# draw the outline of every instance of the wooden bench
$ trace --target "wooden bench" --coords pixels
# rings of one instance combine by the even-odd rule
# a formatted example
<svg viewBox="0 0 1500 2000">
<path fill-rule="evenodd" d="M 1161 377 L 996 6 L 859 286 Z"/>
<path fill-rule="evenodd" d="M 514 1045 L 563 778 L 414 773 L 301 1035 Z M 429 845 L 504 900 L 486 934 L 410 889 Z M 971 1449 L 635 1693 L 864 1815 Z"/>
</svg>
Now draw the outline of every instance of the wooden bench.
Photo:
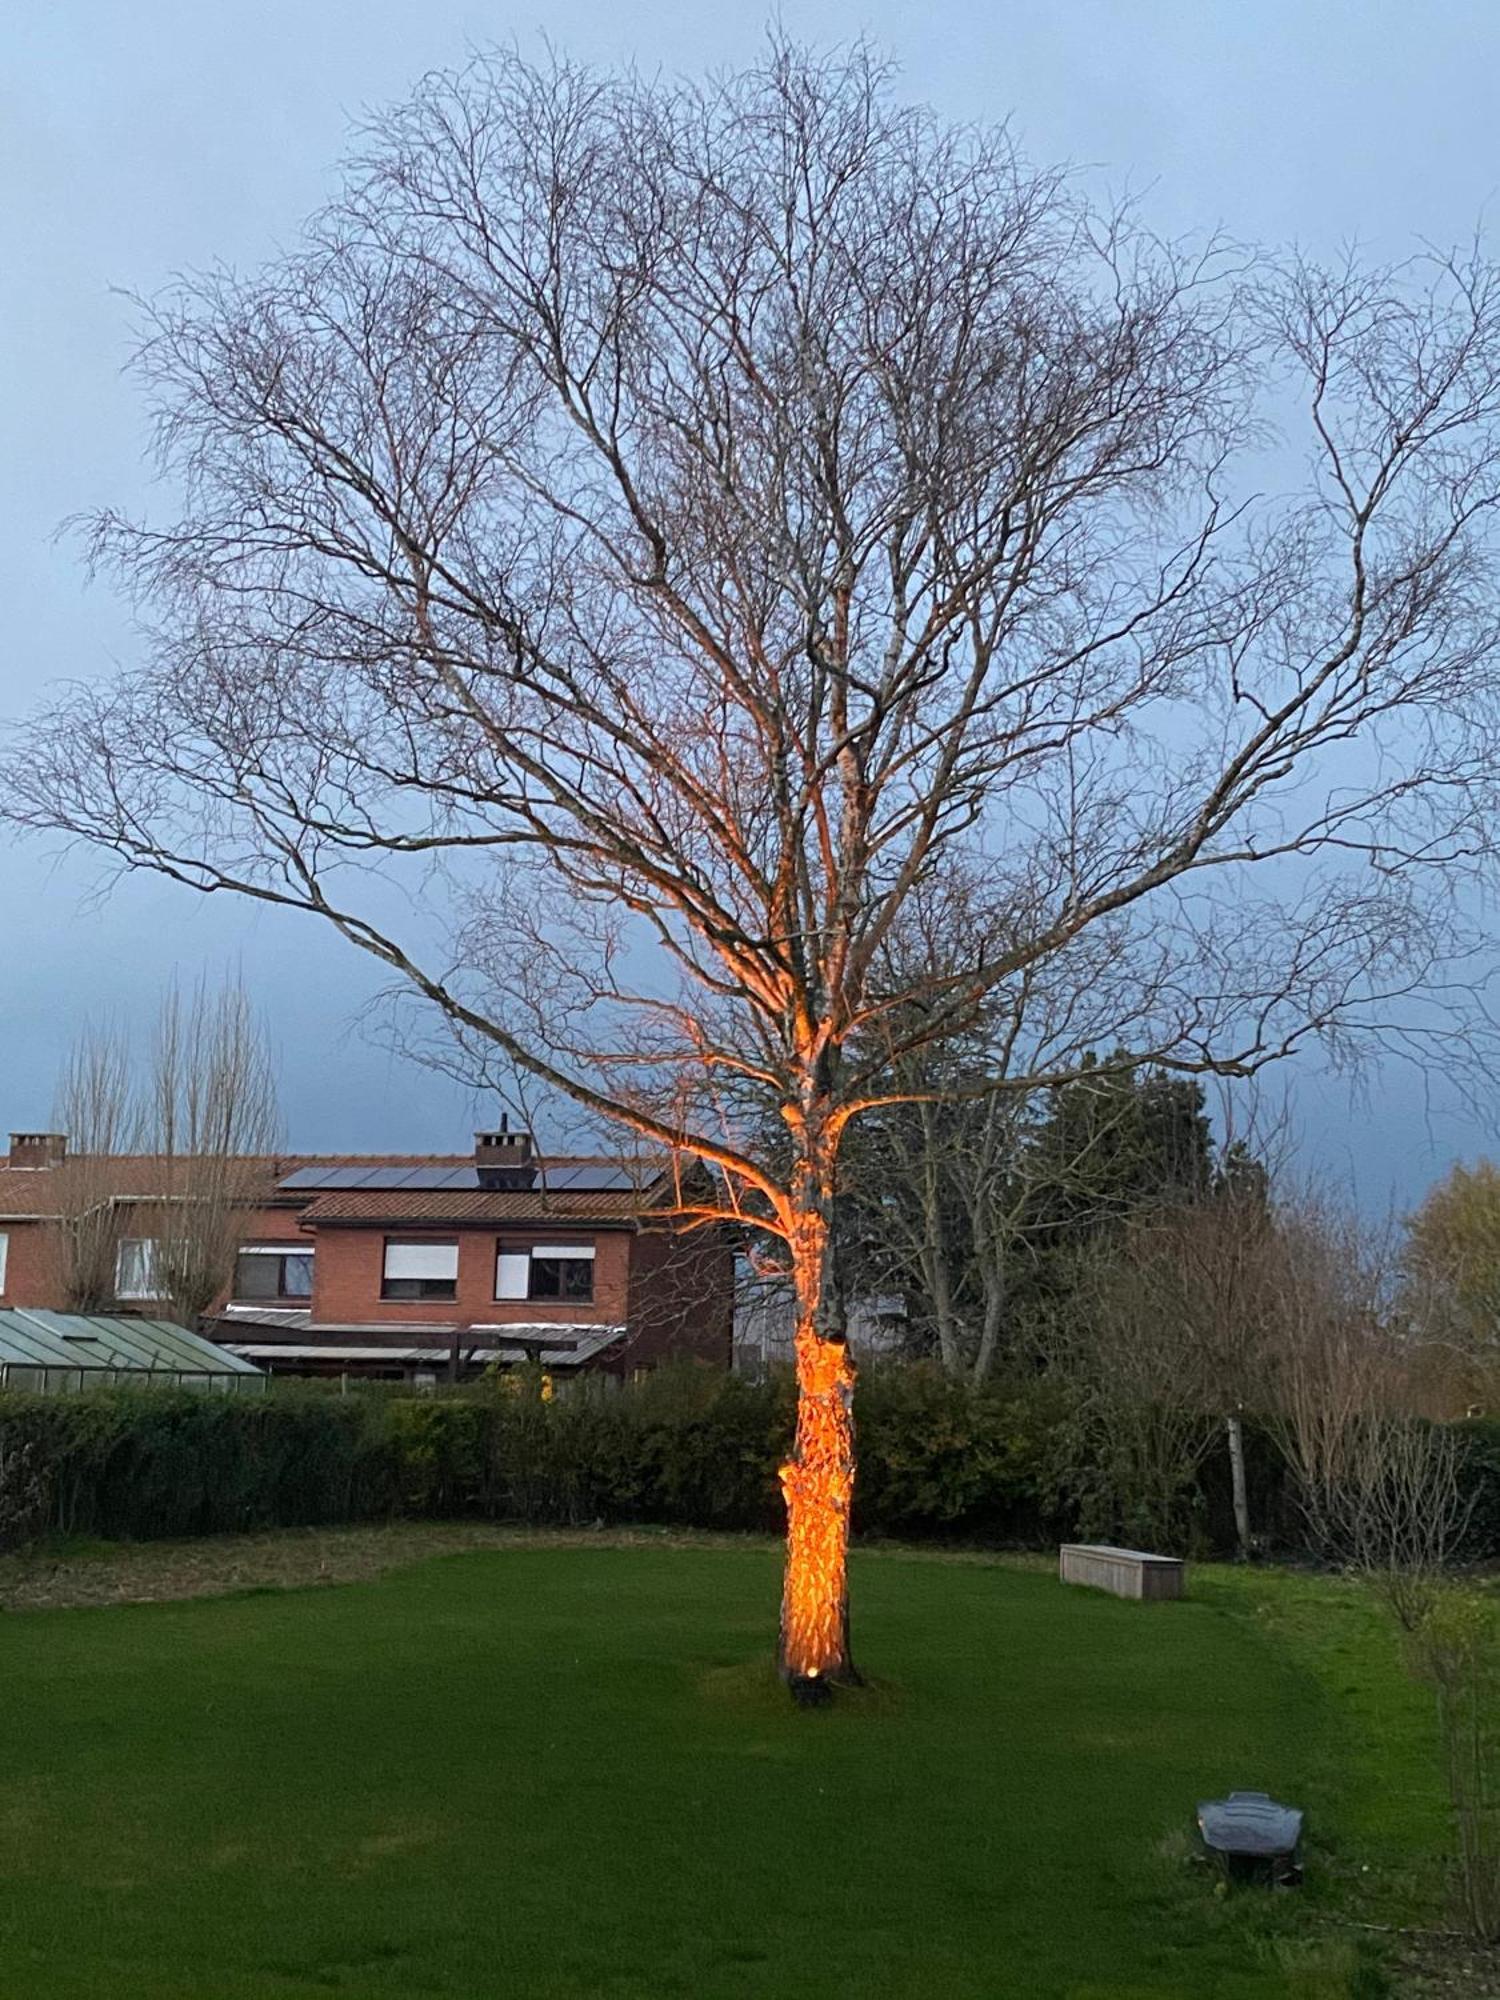
<svg viewBox="0 0 1500 2000">
<path fill-rule="evenodd" d="M 1106 1545 L 1063 1545 L 1060 1550 L 1059 1575 L 1062 1582 L 1101 1589 L 1123 1598 L 1139 1600 L 1180 1599 L 1184 1589 L 1185 1565 L 1180 1559 Z"/>
</svg>

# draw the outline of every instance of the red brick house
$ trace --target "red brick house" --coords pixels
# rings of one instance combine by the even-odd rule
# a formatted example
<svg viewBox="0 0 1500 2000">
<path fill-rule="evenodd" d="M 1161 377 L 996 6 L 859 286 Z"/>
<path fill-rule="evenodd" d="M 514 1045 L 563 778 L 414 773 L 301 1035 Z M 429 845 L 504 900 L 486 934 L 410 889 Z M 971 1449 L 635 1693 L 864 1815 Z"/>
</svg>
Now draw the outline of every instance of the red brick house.
<svg viewBox="0 0 1500 2000">
<path fill-rule="evenodd" d="M 723 1236 L 673 1226 L 671 1169 L 610 1158 L 540 1158 L 526 1133 L 478 1133 L 473 1153 L 447 1156 L 291 1156 L 264 1162 L 264 1189 L 245 1208 L 240 1252 L 230 1293 L 203 1328 L 214 1340 L 275 1373 L 423 1381 L 470 1378 L 490 1367 L 536 1360 L 552 1374 L 588 1370 L 622 1376 L 680 1356 L 727 1368 L 731 1356 L 733 1255 Z M 0 1173 L 0 1306 L 64 1307 L 59 1240 L 69 1162 L 62 1136 L 15 1134 Z M 106 1182 L 117 1219 L 116 1306 L 146 1311 L 152 1304 L 152 1204 L 160 1208 L 162 1163 L 131 1157 L 110 1161 Z"/>
</svg>

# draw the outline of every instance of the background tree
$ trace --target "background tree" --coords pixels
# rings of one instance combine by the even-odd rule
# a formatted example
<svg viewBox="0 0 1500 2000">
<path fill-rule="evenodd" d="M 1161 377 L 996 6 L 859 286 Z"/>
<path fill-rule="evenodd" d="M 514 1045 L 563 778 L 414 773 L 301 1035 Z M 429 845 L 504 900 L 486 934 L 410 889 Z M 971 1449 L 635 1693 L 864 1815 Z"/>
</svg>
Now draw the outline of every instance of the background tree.
<svg viewBox="0 0 1500 2000">
<path fill-rule="evenodd" d="M 230 1290 L 248 1208 L 264 1196 L 268 1161 L 283 1145 L 273 1069 L 264 1036 L 245 992 L 235 985 L 212 990 L 200 985 L 186 1003 L 174 989 L 163 1002 L 151 1050 L 146 1108 L 149 1149 L 163 1166 L 162 1201 L 152 1212 L 155 1232 L 155 1277 L 160 1299 L 172 1316 L 190 1328 Z"/>
<path fill-rule="evenodd" d="M 66 1057 L 55 1101 L 53 1121 L 56 1130 L 67 1135 L 68 1151 L 55 1176 L 59 1212 L 58 1239 L 62 1293 L 67 1309 L 84 1313 L 108 1313 L 116 1304 L 119 1245 L 122 1236 L 118 1173 L 111 1162 L 141 1150 L 141 1119 L 127 1038 L 117 1025 L 95 1024 L 76 1041 Z"/>
<path fill-rule="evenodd" d="M 858 1288 L 903 1290 L 917 1344 L 933 1348 L 947 1370 L 980 1386 L 1003 1356 L 1013 1365 L 1033 1365 L 1027 1333 L 1041 1313 L 1055 1313 L 1077 1280 L 1084 1254 L 1153 1211 L 1168 1215 L 1207 1196 L 1227 1169 L 1217 1159 L 1202 1086 L 1195 1079 L 1134 1070 L 1123 1052 L 1107 1065 L 1084 1056 L 1079 1077 L 1061 1088 L 1022 1095 L 994 1083 L 1006 1073 L 1003 1037 L 974 1030 L 941 1049 L 936 1065 L 927 1049 L 907 1058 L 903 1080 L 914 1096 L 873 1113 L 851 1139 L 843 1220 L 846 1277 Z"/>
<path fill-rule="evenodd" d="M 1470 1169 L 1459 1162 L 1432 1188 L 1406 1223 L 1402 1251 L 1402 1304 L 1425 1339 L 1447 1343 L 1489 1373 L 1500 1359 L 1500 1169 L 1483 1159 Z"/>
<path fill-rule="evenodd" d="M 852 1380 L 831 1244 L 843 1141 L 854 1120 L 908 1092 L 892 1068 L 912 1040 L 939 1043 L 1038 968 L 1115 1019 L 1105 1044 L 1184 1071 L 1252 1071 L 1311 1038 L 1382 1032 L 1415 987 L 1439 998 L 1460 922 L 1441 882 L 1478 841 L 1494 726 L 1490 519 L 1500 484 L 1500 291 L 1480 254 L 1378 271 L 1160 243 L 1128 212 L 1098 212 L 1074 178 L 1029 166 L 1005 137 L 900 105 L 867 50 L 821 59 L 774 41 L 760 64 L 701 87 L 499 55 L 424 85 L 370 127 L 340 195 L 294 255 L 249 280 L 213 271 L 150 305 L 140 367 L 178 504 L 160 525 L 99 517 L 92 552 L 139 596 L 151 639 L 141 670 L 75 691 L 23 738 L 0 792 L 12 821 L 78 836 L 191 886 L 317 914 L 473 1036 L 586 1109 L 711 1165 L 723 1197 L 686 1202 L 690 1217 L 748 1221 L 779 1256 L 797 1295 L 798 1425 L 783 1479 L 790 1520 L 781 1663 L 801 1692 L 850 1671 L 844 1562 L 854 1470 Z M 884 946 L 922 885 L 955 868 L 993 889 L 962 966 L 901 991 L 881 982 Z M 1311 452 L 1305 491 L 1253 503 L 1268 384 Z M 1023 1092 L 1073 1073 L 1018 1048 L 1006 1087 Z M 786 1135 L 775 1159 L 754 1146 L 770 1118 Z"/>
<path fill-rule="evenodd" d="M 120 1247 L 128 1239 L 150 1245 L 131 1289 L 189 1328 L 230 1289 L 247 1209 L 264 1195 L 268 1162 L 282 1144 L 274 1076 L 263 1033 L 241 987 L 199 985 L 187 999 L 171 988 L 162 1001 L 144 1064 L 136 1061 L 126 1034 L 116 1026 L 89 1028 L 68 1057 L 57 1101 L 56 1123 L 69 1137 L 69 1152 L 57 1174 L 65 1297 L 74 1311 L 111 1312 L 120 1297 Z"/>
<path fill-rule="evenodd" d="M 1104 1227 L 1081 1231 L 1078 1249 L 1034 1307 L 1034 1337 L 1045 1366 L 1071 1389 L 1073 1465 L 1089 1469 L 1081 1499 L 1088 1531 L 1178 1547 L 1194 1532 L 1189 1506 L 1199 1492 L 1198 1473 L 1217 1444 L 1227 1443 L 1238 1544 L 1244 1555 L 1252 1549 L 1241 1418 L 1245 1405 L 1259 1403 L 1266 1271 L 1277 1225 L 1261 1179 L 1217 1174 L 1169 1202 L 1149 1198 L 1107 1217 Z"/>
</svg>

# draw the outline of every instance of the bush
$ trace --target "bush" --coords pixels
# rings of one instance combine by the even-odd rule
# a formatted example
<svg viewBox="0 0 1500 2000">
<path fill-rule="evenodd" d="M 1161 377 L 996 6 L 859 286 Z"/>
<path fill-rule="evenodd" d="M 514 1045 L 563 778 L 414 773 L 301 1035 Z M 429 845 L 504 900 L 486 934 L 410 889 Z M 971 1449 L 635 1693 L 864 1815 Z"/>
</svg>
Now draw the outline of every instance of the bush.
<svg viewBox="0 0 1500 2000">
<path fill-rule="evenodd" d="M 1500 1420 L 1471 1420 L 1454 1425 L 1462 1450 L 1459 1475 L 1469 1510 L 1466 1552 L 1475 1560 L 1494 1560 L 1500 1553 Z"/>
<path fill-rule="evenodd" d="M 0 1395 L 0 1463 L 24 1464 L 42 1527 L 62 1533 L 133 1539 L 384 1519 L 474 1517 L 539 1524 L 637 1523 L 776 1532 L 784 1520 L 777 1471 L 792 1439 L 795 1394 L 786 1374 L 757 1383 L 690 1365 L 661 1371 L 625 1389 L 596 1379 L 543 1402 L 538 1379 L 509 1378 L 434 1397 L 380 1390 L 333 1396 L 312 1386 L 278 1385 L 262 1398 L 106 1388 L 75 1397 Z M 973 1394 L 932 1367 L 867 1367 L 856 1396 L 861 1452 L 854 1521 L 858 1533 L 1037 1547 L 1097 1530 L 1097 1496 L 1112 1468 L 1087 1462 L 1089 1448 L 1065 1389 L 1039 1376 Z M 1463 1424 L 1462 1478 L 1474 1501 L 1467 1554 L 1479 1560 L 1500 1554 L 1500 1423 Z M 1294 1492 L 1267 1431 L 1246 1421 L 1255 1532 L 1282 1548 L 1300 1543 Z M 1234 1544 L 1225 1455 L 1217 1445 L 1202 1462 L 1189 1502 L 1204 1548 L 1226 1553 Z"/>
<path fill-rule="evenodd" d="M 921 1366 L 868 1371 L 855 1398 L 861 1455 L 855 1506 L 856 1529 L 905 1536 L 947 1535 L 1013 1544 L 1031 1544 L 1054 1537 L 1060 1525 L 1072 1526 L 1068 1508 L 1057 1500 L 1056 1444 L 1067 1408 L 1062 1394 L 1041 1378 L 1017 1388 L 972 1393 L 933 1367 Z"/>
<path fill-rule="evenodd" d="M 254 1398 L 106 1388 L 74 1397 L 0 1395 L 0 1441 L 6 1450 L 30 1448 L 45 1477 L 48 1527 L 62 1533 L 139 1539 L 378 1518 L 397 1510 L 400 1466 L 391 1435 L 374 1404 L 287 1393 Z"/>
<path fill-rule="evenodd" d="M 258 1398 L 104 1389 L 65 1399 L 13 1394 L 0 1397 L 0 1449 L 26 1451 L 45 1479 L 47 1528 L 67 1534 L 144 1538 L 377 1519 L 476 1516 L 543 1524 L 609 1521 L 774 1532 L 783 1521 L 777 1468 L 791 1443 L 794 1389 L 785 1375 L 758 1383 L 691 1367 L 663 1370 L 624 1390 L 593 1382 L 546 1403 L 530 1382 L 507 1380 L 440 1397 L 357 1393 L 342 1398 L 287 1385 Z M 974 1397 L 934 1370 L 872 1371 L 862 1383 L 856 1409 L 862 1432 L 857 1525 L 863 1532 L 1032 1542 L 1054 1526 L 1044 1501 L 1053 1401 L 1043 1387 Z"/>
</svg>

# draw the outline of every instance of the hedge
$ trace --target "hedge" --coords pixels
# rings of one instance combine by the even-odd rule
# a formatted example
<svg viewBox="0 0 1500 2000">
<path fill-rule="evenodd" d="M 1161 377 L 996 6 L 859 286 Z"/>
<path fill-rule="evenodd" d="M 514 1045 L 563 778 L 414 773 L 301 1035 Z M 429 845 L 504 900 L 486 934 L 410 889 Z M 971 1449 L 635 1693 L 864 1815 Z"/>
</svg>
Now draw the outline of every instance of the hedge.
<svg viewBox="0 0 1500 2000">
<path fill-rule="evenodd" d="M 694 1368 L 665 1371 L 613 1394 L 597 1387 L 548 1402 L 500 1387 L 423 1397 L 391 1392 L 336 1395 L 280 1384 L 263 1397 L 107 1389 L 67 1398 L 0 1394 L 0 1544 L 41 1533 L 135 1539 L 410 1518 L 477 1517 L 537 1524 L 632 1523 L 775 1532 L 783 1518 L 776 1470 L 792 1435 L 793 1390 L 785 1377 L 758 1383 Z M 862 1534 L 1040 1547 L 1109 1525 L 1091 1513 L 1089 1469 L 1068 1464 L 1069 1413 L 1058 1389 L 1039 1379 L 974 1395 L 928 1367 L 865 1371 L 856 1399 L 861 1451 L 854 1526 Z M 1462 1425 L 1476 1556 L 1500 1555 L 1500 1423 Z M 1296 1537 L 1296 1517 L 1276 1453 L 1248 1424 L 1253 1519 L 1259 1532 L 1285 1547 Z M 1234 1535 L 1223 1451 L 1208 1455 L 1184 1520 L 1196 1552 L 1228 1551 Z"/>
<path fill-rule="evenodd" d="M 573 1394 L 549 1402 L 497 1389 L 431 1396 L 355 1392 L 345 1397 L 282 1385 L 260 1398 L 112 1388 L 69 1397 L 0 1394 L 0 1541 L 18 1539 L 23 1527 L 72 1535 L 135 1539 L 385 1519 L 475 1516 L 540 1524 L 641 1523 L 774 1532 L 783 1521 L 777 1470 L 792 1435 L 794 1392 L 784 1377 L 760 1383 L 692 1368 L 664 1371 L 622 1391 Z M 971 1396 L 927 1370 L 870 1376 L 860 1393 L 861 1465 L 856 1526 L 865 1533 L 956 1536 L 1029 1543 L 1049 1531 L 1046 1398 L 1038 1394 Z M 28 1478 L 39 1504 L 33 1521 L 24 1503 Z"/>
</svg>

